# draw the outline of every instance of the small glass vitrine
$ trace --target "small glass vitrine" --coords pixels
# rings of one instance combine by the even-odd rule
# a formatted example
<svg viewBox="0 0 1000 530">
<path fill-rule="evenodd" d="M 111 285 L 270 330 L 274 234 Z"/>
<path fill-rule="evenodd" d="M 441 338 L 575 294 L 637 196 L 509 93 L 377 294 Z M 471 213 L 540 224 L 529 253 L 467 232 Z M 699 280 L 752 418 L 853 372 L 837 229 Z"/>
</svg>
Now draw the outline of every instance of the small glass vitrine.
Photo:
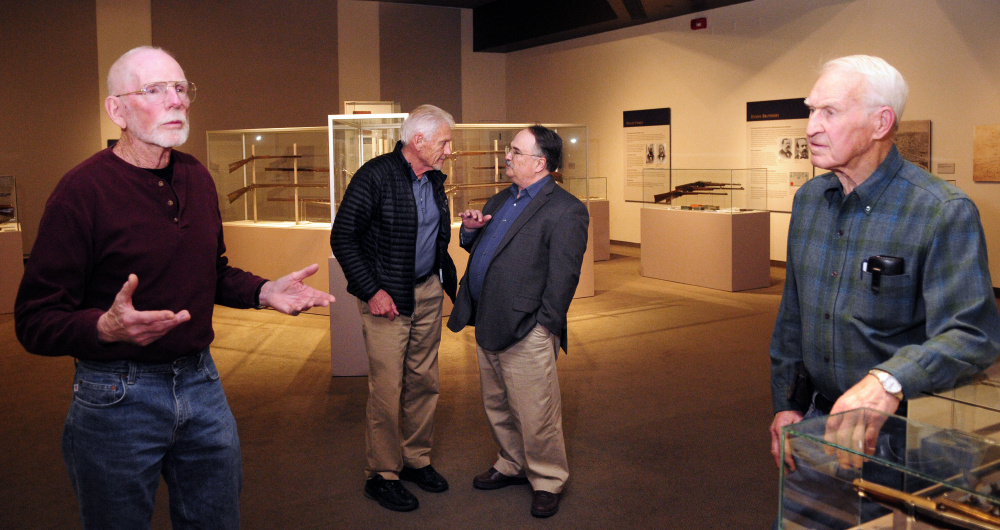
<svg viewBox="0 0 1000 530">
<path fill-rule="evenodd" d="M 16 178 L 11 175 L 0 176 L 0 231 L 19 231 L 20 227 L 17 202 Z"/>
<path fill-rule="evenodd" d="M 835 415 L 817 417 L 784 427 L 782 458 L 795 464 L 782 474 L 779 507 L 780 522 L 784 529 L 842 528 L 873 529 L 936 529 L 947 528 L 1000 529 L 1000 444 L 977 434 L 933 425 L 868 409 L 859 409 Z M 879 433 L 876 442 L 864 441 L 862 434 L 867 428 Z"/>
</svg>

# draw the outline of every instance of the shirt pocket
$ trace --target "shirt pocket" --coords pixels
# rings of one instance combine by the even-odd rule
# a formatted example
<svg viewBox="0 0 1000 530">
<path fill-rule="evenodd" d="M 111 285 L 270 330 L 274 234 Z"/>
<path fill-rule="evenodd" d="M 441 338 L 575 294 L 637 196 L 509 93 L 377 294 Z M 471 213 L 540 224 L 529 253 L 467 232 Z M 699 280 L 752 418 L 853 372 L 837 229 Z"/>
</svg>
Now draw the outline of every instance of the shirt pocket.
<svg viewBox="0 0 1000 530">
<path fill-rule="evenodd" d="M 859 303 L 853 315 L 868 327 L 876 331 L 889 334 L 911 328 L 915 322 L 915 313 L 916 295 L 918 288 L 910 274 L 892 275 L 882 275 L 880 281 L 880 287 L 878 292 L 872 291 L 870 285 L 870 273 L 866 273 L 865 293 L 859 297 Z"/>
</svg>

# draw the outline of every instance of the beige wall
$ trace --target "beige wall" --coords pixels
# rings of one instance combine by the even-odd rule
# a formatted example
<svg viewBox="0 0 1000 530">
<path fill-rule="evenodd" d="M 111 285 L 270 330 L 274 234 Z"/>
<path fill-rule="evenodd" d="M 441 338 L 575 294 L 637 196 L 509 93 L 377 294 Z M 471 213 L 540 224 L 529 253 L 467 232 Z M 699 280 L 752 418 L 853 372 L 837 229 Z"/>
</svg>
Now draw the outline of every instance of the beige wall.
<svg viewBox="0 0 1000 530">
<path fill-rule="evenodd" d="M 187 78 L 199 85 L 198 98 L 191 108 L 191 137 L 182 149 L 206 161 L 206 131 L 244 128 L 326 126 L 326 116 L 340 109 L 338 72 L 337 3 L 306 0 L 247 2 L 240 0 L 215 0 L 208 2 L 192 2 L 184 0 L 152 0 L 153 43 L 172 52 L 185 70 Z"/>
<path fill-rule="evenodd" d="M 708 18 L 708 30 L 690 31 L 688 16 L 510 54 L 507 78 L 507 118 L 512 121 L 574 122 L 588 124 L 591 143 L 590 175 L 607 177 L 611 208 L 611 238 L 639 242 L 639 205 L 623 202 L 623 151 L 622 110 L 671 107 L 673 168 L 746 167 L 745 102 L 807 96 L 817 69 L 826 59 L 862 52 L 882 56 L 900 70 L 912 88 L 903 119 L 933 121 L 932 163 L 955 162 L 957 184 L 973 198 L 980 210 L 988 241 L 994 285 L 1000 283 L 1000 184 L 972 183 L 973 126 L 1000 122 L 1000 52 L 995 28 L 1000 27 L 1000 3 L 994 0 L 815 0 L 808 2 L 759 0 L 701 13 Z"/>
<path fill-rule="evenodd" d="M 461 45 L 461 14 L 460 9 L 384 3 L 379 4 L 379 49 L 381 60 L 381 76 L 380 80 L 381 100 L 400 102 L 402 112 L 408 112 L 420 104 L 429 103 L 436 105 L 452 114 L 457 122 L 462 122 Z"/>
<path fill-rule="evenodd" d="M 151 0 L 96 0 L 96 20 L 98 67 L 98 92 L 102 97 L 107 95 L 107 74 L 115 60 L 127 51 L 138 46 L 152 45 Z M 107 145 L 108 140 L 120 138 L 120 130 L 111 120 L 102 108 L 100 114 L 101 146 Z"/>
<path fill-rule="evenodd" d="M 100 96 L 98 89 L 95 17 L 95 3 L 70 0 L 47 2 L 42 10 L 36 2 L 25 0 L 4 1 L 0 21 L 0 157 L 0 175 L 16 175 L 25 252 L 33 244 L 45 202 L 59 178 L 100 148 Z"/>
<path fill-rule="evenodd" d="M 339 0 L 337 4 L 338 8 L 338 46 L 340 95 L 342 101 L 380 101 L 380 69 L 372 66 L 379 63 L 379 4 L 375 2 L 351 0 Z M 342 104 L 336 111 L 331 113 L 340 114 L 344 111 Z"/>
<path fill-rule="evenodd" d="M 461 47 L 462 114 L 464 123 L 506 123 L 506 107 L 504 93 L 506 82 L 507 54 L 498 53 L 479 53 L 473 52 L 472 10 L 462 9 Z"/>
</svg>

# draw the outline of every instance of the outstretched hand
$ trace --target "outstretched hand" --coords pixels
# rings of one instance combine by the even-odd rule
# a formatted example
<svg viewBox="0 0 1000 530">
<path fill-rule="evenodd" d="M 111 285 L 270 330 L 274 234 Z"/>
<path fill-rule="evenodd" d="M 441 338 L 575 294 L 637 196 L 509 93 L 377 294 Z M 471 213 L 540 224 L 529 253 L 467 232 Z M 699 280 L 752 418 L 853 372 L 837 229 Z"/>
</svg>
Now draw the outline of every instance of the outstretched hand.
<svg viewBox="0 0 1000 530">
<path fill-rule="evenodd" d="M 316 273 L 319 268 L 318 264 L 312 264 L 301 270 L 291 273 L 276 280 L 267 282 L 262 286 L 259 298 L 260 304 L 289 315 L 297 315 L 301 312 L 316 306 L 326 307 L 335 302 L 335 297 L 329 294 L 305 285 L 302 280 Z"/>
<path fill-rule="evenodd" d="M 459 213 L 460 219 L 461 217 L 463 227 L 467 230 L 475 230 L 485 225 L 492 217 L 492 215 L 486 215 L 484 216 L 480 210 L 474 210 L 470 209 Z"/>
<path fill-rule="evenodd" d="M 108 311 L 98 319 L 97 327 L 99 342 L 106 343 L 125 342 L 145 346 L 157 340 L 173 329 L 191 318 L 187 309 L 177 313 L 167 310 L 139 311 L 134 308 L 132 298 L 139 282 L 136 274 L 130 274 Z"/>
</svg>

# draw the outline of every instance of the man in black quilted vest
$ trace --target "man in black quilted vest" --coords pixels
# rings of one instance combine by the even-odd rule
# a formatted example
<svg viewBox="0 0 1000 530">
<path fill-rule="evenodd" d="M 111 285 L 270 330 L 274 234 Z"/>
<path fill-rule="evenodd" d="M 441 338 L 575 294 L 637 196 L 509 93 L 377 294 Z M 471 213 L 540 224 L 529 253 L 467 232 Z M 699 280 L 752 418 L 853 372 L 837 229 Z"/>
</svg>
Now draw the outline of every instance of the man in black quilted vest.
<svg viewBox="0 0 1000 530">
<path fill-rule="evenodd" d="M 366 413 L 366 471 L 365 495 L 389 510 L 408 511 L 418 508 L 418 500 L 399 480 L 414 482 L 424 491 L 443 492 L 449 488 L 446 479 L 434 470 L 430 462 L 435 408 L 439 397 L 438 347 L 440 342 L 443 293 L 454 299 L 457 285 L 456 270 L 447 250 L 451 234 L 449 207 L 443 184 L 446 177 L 440 170 L 451 151 L 453 119 L 449 113 L 429 104 L 416 108 L 401 125 L 401 140 L 392 152 L 377 157 L 364 164 L 352 178 L 338 210 L 332 230 L 331 246 L 348 282 L 347 291 L 358 298 L 369 364 L 369 396 Z"/>
</svg>

